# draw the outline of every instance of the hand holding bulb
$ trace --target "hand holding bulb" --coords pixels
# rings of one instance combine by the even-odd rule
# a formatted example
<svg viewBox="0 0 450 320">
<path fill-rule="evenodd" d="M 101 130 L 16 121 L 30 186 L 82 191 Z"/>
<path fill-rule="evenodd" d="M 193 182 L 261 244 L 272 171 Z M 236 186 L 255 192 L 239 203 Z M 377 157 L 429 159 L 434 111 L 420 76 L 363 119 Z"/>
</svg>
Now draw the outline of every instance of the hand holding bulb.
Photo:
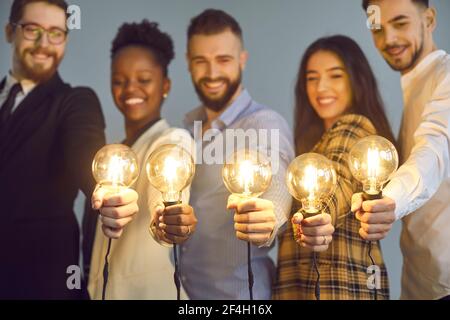
<svg viewBox="0 0 450 320">
<path fill-rule="evenodd" d="M 313 153 L 307 153 L 298 157 L 289 165 L 286 178 L 286 183 L 291 194 L 294 198 L 301 202 L 302 208 L 293 217 L 291 221 L 293 225 L 294 237 L 297 242 L 303 247 L 308 248 L 315 252 L 319 252 L 327 250 L 332 240 L 332 235 L 334 231 L 330 215 L 323 212 L 323 206 L 328 197 L 334 190 L 336 183 L 336 174 L 330 161 L 325 157 L 321 155 Z"/>
<path fill-rule="evenodd" d="M 222 174 L 226 186 L 232 194 L 228 197 L 227 209 L 234 209 L 234 226 L 237 238 L 243 240 L 258 246 L 262 245 L 269 240 L 276 225 L 276 218 L 273 203 L 269 200 L 257 198 L 264 193 L 270 185 L 272 176 L 271 165 L 268 159 L 261 153 L 247 149 L 242 149 L 232 154 L 223 168 Z"/>
<path fill-rule="evenodd" d="M 171 244 L 180 244 L 187 240 L 193 233 L 196 227 L 197 221 L 193 208 L 189 205 L 181 202 L 183 190 L 188 187 L 192 180 L 195 170 L 194 162 L 191 155 L 184 148 L 171 144 L 162 146 L 154 151 L 148 159 L 146 168 L 148 177 L 151 184 L 162 193 L 163 203 L 158 204 L 152 213 L 150 231 L 161 241 Z"/>
<path fill-rule="evenodd" d="M 375 241 L 385 238 L 396 220 L 395 211 L 395 200 L 382 196 L 382 188 L 392 174 L 398 168 L 398 154 L 393 144 L 386 139 L 379 136 L 370 136 L 360 140 L 351 150 L 349 156 L 349 162 L 352 173 L 356 179 L 362 183 L 363 187 L 363 193 L 357 193 L 352 196 L 352 203 L 351 210 L 356 214 L 356 218 L 361 222 L 361 227 L 359 231 L 361 237 L 366 240 Z"/>
<path fill-rule="evenodd" d="M 99 211 L 102 224 L 102 230 L 106 236 L 113 239 L 117 239 L 122 235 L 124 228 L 133 218 L 139 209 L 137 204 L 138 196 L 137 192 L 129 188 L 136 180 L 138 176 L 138 169 L 135 155 L 130 148 L 123 145 L 115 144 L 108 145 L 99 150 L 95 157 L 92 169 L 94 177 L 97 181 L 97 185 L 93 193 L 91 200 L 92 208 Z"/>
</svg>

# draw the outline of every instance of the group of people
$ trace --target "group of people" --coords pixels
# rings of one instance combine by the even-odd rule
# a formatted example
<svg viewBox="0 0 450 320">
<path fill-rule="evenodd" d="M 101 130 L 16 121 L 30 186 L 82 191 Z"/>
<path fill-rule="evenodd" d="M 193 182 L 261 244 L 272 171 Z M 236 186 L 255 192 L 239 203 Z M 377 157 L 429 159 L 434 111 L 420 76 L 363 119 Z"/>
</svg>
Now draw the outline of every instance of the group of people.
<svg viewBox="0 0 450 320">
<path fill-rule="evenodd" d="M 122 142 L 135 150 L 142 173 L 131 189 L 110 193 L 92 179 L 91 166 L 95 153 L 105 144 L 104 121 L 99 100 L 90 88 L 72 88 L 59 77 L 58 66 L 64 56 L 68 33 L 66 22 L 67 5 L 64 0 L 14 0 L 5 33 L 13 51 L 11 69 L 0 85 L 0 193 L 2 225 L 0 236 L 0 299 L 100 299 L 104 282 L 103 270 L 106 252 L 110 249 L 106 299 L 175 299 L 171 245 L 178 244 L 182 299 L 248 299 L 247 242 L 252 244 L 251 257 L 255 299 L 315 299 L 316 274 L 312 264 L 313 251 L 317 256 L 322 299 L 373 299 L 373 288 L 368 287 L 368 268 L 372 263 L 367 253 L 367 241 L 373 241 L 372 256 L 380 271 L 376 298 L 389 300 L 389 281 L 379 241 L 387 236 L 395 220 L 403 221 L 401 244 L 403 256 L 402 299 L 450 299 L 450 252 L 447 247 L 450 222 L 450 130 L 450 56 L 435 46 L 432 35 L 436 25 L 436 11 L 427 0 L 363 0 L 364 11 L 372 4 L 380 7 L 381 23 L 371 30 L 375 45 L 388 64 L 402 75 L 404 114 L 398 142 L 391 130 L 374 74 L 364 53 L 355 41 L 343 34 L 317 39 L 307 48 L 300 62 L 295 89 L 294 129 L 274 110 L 255 101 L 241 83 L 248 56 L 241 27 L 233 17 L 221 10 L 209 9 L 192 18 L 187 31 L 187 61 L 193 85 L 202 105 L 186 115 L 184 129 L 171 127 L 161 116 L 161 109 L 171 90 L 169 66 L 175 55 L 172 39 L 156 22 L 125 23 L 118 30 L 111 47 L 111 89 L 114 102 L 124 118 L 126 136 Z M 163 144 L 178 144 L 191 151 L 194 144 L 220 149 L 226 130 L 275 129 L 279 132 L 278 146 L 264 146 L 277 152 L 279 170 L 274 173 L 270 187 L 260 198 L 244 199 L 229 194 L 222 180 L 222 164 L 198 163 L 192 184 L 183 194 L 183 204 L 164 207 L 160 193 L 148 183 L 143 164 L 153 151 Z M 320 153 L 330 160 L 337 174 L 337 188 L 327 202 L 324 213 L 304 218 L 299 212 L 300 204 L 292 200 L 285 184 L 286 169 L 295 157 L 310 152 Z M 391 141 L 401 152 L 402 164 L 384 188 L 382 199 L 363 201 L 359 183 L 352 177 L 348 162 L 349 151 L 358 140 L 371 135 L 380 135 Z M 79 189 L 88 197 L 82 228 L 83 238 L 84 283 L 80 291 L 67 286 L 67 267 L 78 264 L 80 233 L 72 208 Z M 194 124 L 202 122 L 202 140 L 194 141 Z M 269 251 L 276 243 L 277 238 L 279 243 L 277 264 L 269 256 Z M 293 235 L 293 225 L 298 225 L 299 234 Z"/>
</svg>

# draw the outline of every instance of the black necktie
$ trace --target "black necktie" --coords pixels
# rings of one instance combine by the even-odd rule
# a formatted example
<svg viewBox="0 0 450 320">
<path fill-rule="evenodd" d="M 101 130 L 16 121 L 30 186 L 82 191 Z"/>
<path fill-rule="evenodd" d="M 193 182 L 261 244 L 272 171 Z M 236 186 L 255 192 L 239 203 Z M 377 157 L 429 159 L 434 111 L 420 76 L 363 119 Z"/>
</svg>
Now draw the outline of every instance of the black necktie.
<svg viewBox="0 0 450 320">
<path fill-rule="evenodd" d="M 17 83 L 12 86 L 12 87 L 9 92 L 8 96 L 6 100 L 3 104 L 0 109 L 0 124 L 3 126 L 8 120 L 11 114 L 13 108 L 15 104 L 15 101 L 17 96 L 22 90 L 21 83 Z"/>
</svg>

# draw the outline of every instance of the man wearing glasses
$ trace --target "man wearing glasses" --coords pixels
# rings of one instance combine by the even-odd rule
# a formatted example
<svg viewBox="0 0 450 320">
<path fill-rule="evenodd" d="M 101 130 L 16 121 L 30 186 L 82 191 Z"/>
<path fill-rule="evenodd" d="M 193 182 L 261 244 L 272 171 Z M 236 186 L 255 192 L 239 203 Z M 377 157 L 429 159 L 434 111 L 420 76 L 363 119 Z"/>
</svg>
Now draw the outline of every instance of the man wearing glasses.
<svg viewBox="0 0 450 320">
<path fill-rule="evenodd" d="M 12 65 L 9 73 L 0 83 L 0 226 L 0 299 L 74 299 L 82 297 L 82 290 L 72 290 L 78 286 L 69 280 L 70 272 L 79 262 L 79 229 L 73 210 L 74 201 L 79 189 L 92 199 L 94 209 L 99 209 L 105 235 L 111 238 L 119 237 L 128 218 L 137 212 L 137 193 L 129 190 L 118 195 L 104 194 L 102 187 L 96 188 L 90 171 L 91 163 L 96 151 L 105 144 L 104 122 L 100 104 L 94 92 L 87 88 L 74 88 L 63 82 L 57 71 L 58 67 L 64 56 L 67 39 L 66 19 L 67 5 L 64 0 L 14 0 L 8 24 L 5 29 L 6 37 L 12 48 Z"/>
</svg>

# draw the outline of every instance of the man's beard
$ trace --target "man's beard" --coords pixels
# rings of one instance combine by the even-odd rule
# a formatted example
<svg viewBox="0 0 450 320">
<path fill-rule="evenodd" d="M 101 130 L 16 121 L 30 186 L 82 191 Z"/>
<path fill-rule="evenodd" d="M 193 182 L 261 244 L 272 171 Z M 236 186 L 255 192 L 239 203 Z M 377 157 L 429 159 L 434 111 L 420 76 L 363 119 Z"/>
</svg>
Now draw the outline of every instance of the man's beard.
<svg viewBox="0 0 450 320">
<path fill-rule="evenodd" d="M 194 86 L 198 96 L 206 108 L 210 109 L 216 112 L 223 110 L 231 101 L 231 100 L 237 91 L 241 83 L 242 74 L 240 70 L 238 76 L 233 82 L 229 78 L 221 77 L 214 79 L 209 78 L 205 77 L 200 79 L 196 84 L 194 81 Z M 224 93 L 219 97 L 215 98 L 211 98 L 202 92 L 202 87 L 205 82 L 211 82 L 213 81 L 223 81 L 226 88 Z"/>
<path fill-rule="evenodd" d="M 62 59 L 58 59 L 56 53 L 46 49 L 40 48 L 26 48 L 21 55 L 16 48 L 16 55 L 18 58 L 18 63 L 20 64 L 20 68 L 25 78 L 37 83 L 45 82 L 52 78 L 57 71 L 57 69 Z M 31 66 L 26 62 L 26 55 L 29 54 L 31 55 L 36 53 L 47 54 L 49 57 L 53 58 L 53 62 L 50 68 L 46 69 L 43 68 L 43 65 L 39 64 L 35 64 Z"/>
<path fill-rule="evenodd" d="M 396 66 L 395 63 L 391 63 L 389 60 L 385 59 L 391 68 L 395 71 L 402 72 L 407 70 L 411 70 L 417 63 L 420 58 L 421 57 L 424 50 L 424 29 L 422 28 L 421 40 L 420 47 L 415 51 L 411 60 L 406 66 Z M 388 47 L 384 49 L 387 50 L 391 47 L 394 47 L 392 46 Z"/>
</svg>

